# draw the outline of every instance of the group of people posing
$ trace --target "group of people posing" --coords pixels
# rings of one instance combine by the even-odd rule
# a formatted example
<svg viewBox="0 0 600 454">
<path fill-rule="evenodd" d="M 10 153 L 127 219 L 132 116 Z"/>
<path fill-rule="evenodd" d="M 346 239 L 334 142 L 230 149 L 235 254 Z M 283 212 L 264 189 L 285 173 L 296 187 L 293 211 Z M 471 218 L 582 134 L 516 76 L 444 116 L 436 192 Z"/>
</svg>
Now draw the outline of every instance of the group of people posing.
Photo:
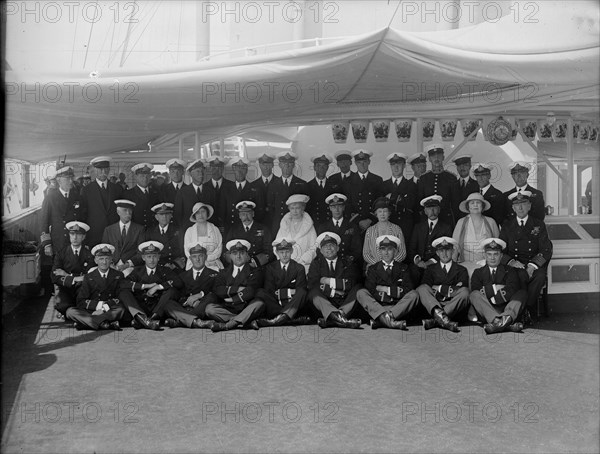
<svg viewBox="0 0 600 454">
<path fill-rule="evenodd" d="M 371 328 L 406 329 L 406 320 L 423 314 L 424 329 L 438 327 L 458 332 L 458 323 L 465 318 L 483 324 L 486 333 L 523 330 L 521 321 L 537 317 L 536 299 L 544 285 L 552 248 L 543 220 L 545 212 L 543 194 L 527 184 L 530 169 L 526 163 L 516 162 L 509 167 L 516 186 L 505 194 L 490 185 L 491 168 L 482 162 L 473 170 L 470 155 L 454 159 L 459 176 L 444 170 L 444 148 L 436 143 L 425 149 L 432 167 L 426 173 L 427 157 L 421 153 L 408 157 L 398 152 L 387 156 L 392 176 L 387 181 L 369 171 L 372 153 L 366 150 L 340 151 L 333 157 L 326 154 L 311 157 L 316 177 L 307 183 L 293 174 L 297 156 L 292 151 L 258 157 L 261 176 L 250 183 L 247 178 L 249 160 L 238 156 L 227 163 L 220 155 L 187 163 L 177 158 L 166 162 L 171 180 L 157 188 L 149 184 L 153 164 L 141 163 L 132 167 L 136 185 L 129 190 L 108 181 L 111 158 L 94 157 L 95 180 L 78 191 L 73 188 L 73 169 L 67 166 L 56 170 L 57 189 L 49 190 L 42 207 L 42 248 L 47 256 L 53 256 L 54 305 L 61 316 L 81 329 L 118 329 L 125 324 L 156 330 L 163 326 L 223 330 L 310 323 L 314 314 L 320 327 L 358 328 L 361 324 L 360 309 L 372 319 Z M 234 170 L 235 182 L 222 177 L 226 163 Z M 414 178 L 404 178 L 405 164 L 412 165 Z M 335 160 L 341 172 L 328 176 L 330 166 Z M 281 177 L 272 174 L 276 158 L 281 170 Z M 192 182 L 183 183 L 185 172 Z M 358 171 L 350 170 L 353 160 Z M 204 181 L 208 170 L 212 179 Z"/>
</svg>

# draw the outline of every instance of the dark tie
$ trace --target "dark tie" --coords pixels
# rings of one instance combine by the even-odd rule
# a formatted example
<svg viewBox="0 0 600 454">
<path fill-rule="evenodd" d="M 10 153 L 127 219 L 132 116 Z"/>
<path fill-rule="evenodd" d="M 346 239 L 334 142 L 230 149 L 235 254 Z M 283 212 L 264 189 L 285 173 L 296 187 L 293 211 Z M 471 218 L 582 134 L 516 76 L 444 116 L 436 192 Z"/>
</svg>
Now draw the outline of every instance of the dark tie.
<svg viewBox="0 0 600 454">
<path fill-rule="evenodd" d="M 245 231 L 248 232 L 250 228 L 249 226 L 245 226 Z"/>
<path fill-rule="evenodd" d="M 462 179 L 461 178 L 461 183 L 460 185 L 461 189 L 464 189 L 465 185 L 465 181 Z"/>
<path fill-rule="evenodd" d="M 127 233 L 126 227 L 124 226 L 121 233 L 122 233 L 122 240 L 124 241 L 126 237 Z"/>
<path fill-rule="evenodd" d="M 286 180 L 285 184 L 288 189 L 290 186 L 290 181 L 288 180 Z"/>
<path fill-rule="evenodd" d="M 239 190 L 237 191 L 241 191 L 242 189 L 242 187 L 241 183 L 238 183 L 237 189 Z"/>
<path fill-rule="evenodd" d="M 392 267 L 391 265 L 387 265 L 386 267 L 386 271 L 389 276 L 393 275 L 392 274 Z"/>
<path fill-rule="evenodd" d="M 102 184 L 102 189 L 105 190 L 107 190 L 107 184 L 105 183 Z"/>
<path fill-rule="evenodd" d="M 78 250 L 74 250 L 74 254 L 77 259 L 78 257 L 79 254 L 78 253 L 79 251 Z"/>
<path fill-rule="evenodd" d="M 448 274 L 448 271 L 446 267 L 447 266 L 442 266 L 444 273 L 447 277 Z"/>
<path fill-rule="evenodd" d="M 199 199 L 201 195 L 201 191 L 199 185 L 196 190 L 197 198 Z"/>
<path fill-rule="evenodd" d="M 147 196 L 148 192 L 147 189 L 143 189 L 142 192 L 144 196 Z"/>
<path fill-rule="evenodd" d="M 154 274 L 154 270 L 151 270 L 149 274 L 149 275 L 151 278 Z"/>
<path fill-rule="evenodd" d="M 340 223 L 342 222 L 338 221 L 335 221 L 335 224 L 336 228 L 340 228 Z"/>
<path fill-rule="evenodd" d="M 398 181 L 399 180 L 395 180 L 394 183 L 394 188 L 397 189 L 398 189 L 399 186 Z"/>
<path fill-rule="evenodd" d="M 521 228 L 524 227 L 524 220 L 520 220 L 520 226 Z"/>
<path fill-rule="evenodd" d="M 491 273 L 492 284 L 493 283 L 495 282 L 496 271 L 494 268 Z"/>
<path fill-rule="evenodd" d="M 199 271 L 197 271 L 195 275 L 195 280 L 197 281 L 199 279 L 201 272 Z"/>
<path fill-rule="evenodd" d="M 331 260 L 329 263 L 330 272 L 331 274 L 335 274 L 335 271 L 334 264 Z"/>
<path fill-rule="evenodd" d="M 160 230 L 161 230 L 161 235 L 165 235 L 165 231 L 162 227 Z"/>
<path fill-rule="evenodd" d="M 101 273 L 101 277 L 105 280 L 107 279 L 107 274 L 103 273 Z"/>
<path fill-rule="evenodd" d="M 480 194 L 483 195 L 483 191 L 484 190 L 480 189 Z"/>
<path fill-rule="evenodd" d="M 68 193 L 64 193 L 65 200 L 66 199 L 68 199 L 69 195 L 68 197 Z"/>
<path fill-rule="evenodd" d="M 268 179 L 264 179 L 264 183 L 266 187 L 267 185 L 268 187 L 269 181 Z"/>
<path fill-rule="evenodd" d="M 286 274 L 287 274 L 287 265 L 284 265 L 282 269 L 283 273 Z"/>
<path fill-rule="evenodd" d="M 431 234 L 433 230 L 434 225 L 433 222 L 430 222 L 429 227 L 429 232 L 427 233 Z"/>
</svg>

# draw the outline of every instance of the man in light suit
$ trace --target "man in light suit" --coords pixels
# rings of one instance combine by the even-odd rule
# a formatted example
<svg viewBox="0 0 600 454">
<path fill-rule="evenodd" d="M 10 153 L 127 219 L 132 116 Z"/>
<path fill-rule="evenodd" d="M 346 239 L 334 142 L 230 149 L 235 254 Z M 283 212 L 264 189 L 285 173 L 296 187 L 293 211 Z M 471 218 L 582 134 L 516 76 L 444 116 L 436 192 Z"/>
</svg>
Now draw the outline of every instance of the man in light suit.
<svg viewBox="0 0 600 454">
<path fill-rule="evenodd" d="M 249 258 L 248 251 L 251 245 L 244 239 L 233 239 L 226 244 L 226 248 L 229 252 L 233 263 L 226 268 L 220 271 L 215 281 L 214 291 L 218 298 L 218 302 L 208 304 L 206 308 L 207 317 L 216 321 L 211 328 L 213 332 L 243 328 L 257 329 L 258 325 L 250 323 L 262 315 L 265 306 L 264 302 L 256 297 L 257 290 L 263 286 L 263 274 L 260 268 L 254 268 L 249 265 Z"/>
<path fill-rule="evenodd" d="M 338 255 L 341 238 L 333 232 L 323 232 L 316 240 L 321 252 L 310 265 L 307 284 L 309 292 L 308 298 L 323 317 L 318 319 L 318 324 L 321 328 L 335 327 L 359 329 L 362 320 L 346 318 L 353 312 L 357 300 L 356 296 L 359 289 L 360 270 L 353 260 Z"/>
<path fill-rule="evenodd" d="M 295 241 L 281 238 L 271 243 L 276 249 L 279 260 L 270 263 L 265 269 L 265 282 L 263 287 L 257 291 L 257 298 L 265 303 L 265 318 L 261 318 L 253 322 L 259 327 L 306 324 L 310 322 L 309 317 L 296 317 L 297 313 L 305 306 L 307 296 L 305 267 L 291 259 L 293 242 Z"/>
<path fill-rule="evenodd" d="M 382 235 L 375 240 L 381 254 L 381 260 L 367 269 L 365 288 L 358 291 L 357 296 L 358 301 L 365 309 L 373 320 L 371 329 L 384 328 L 399 329 L 406 330 L 405 318 L 417 307 L 419 300 L 410 278 L 407 265 L 403 263 L 394 261 L 398 249 L 402 244 L 401 239 L 391 235 Z"/>
<path fill-rule="evenodd" d="M 426 269 L 423 278 L 422 283 L 417 289 L 421 303 L 433 318 L 423 320 L 423 327 L 427 330 L 437 326 L 455 332 L 460 332 L 457 323 L 451 320 L 467 309 L 469 302 L 469 279 L 467 269 L 452 260 L 452 252 L 457 243 L 453 238 L 444 236 L 434 240 L 432 244 L 440 261 Z"/>
<path fill-rule="evenodd" d="M 506 243 L 498 238 L 488 238 L 480 242 L 485 254 L 486 265 L 475 270 L 471 278 L 471 291 L 469 299 L 477 315 L 483 318 L 487 323 L 484 327 L 485 333 L 490 334 L 505 331 L 520 332 L 523 328 L 523 323 L 516 323 L 527 296 L 526 290 L 520 288 L 520 282 L 515 269 L 501 264 L 502 250 L 506 248 Z"/>
<path fill-rule="evenodd" d="M 123 190 L 121 186 L 108 180 L 108 176 L 110 172 L 110 164 L 111 158 L 106 156 L 102 156 L 92 159 L 90 162 L 94 169 L 95 175 L 95 180 L 82 188 L 80 197 L 81 199 L 81 218 L 91 227 L 86 236 L 86 244 L 91 247 L 101 242 L 105 227 L 119 221 L 116 208 L 114 201 L 122 198 Z"/>
<path fill-rule="evenodd" d="M 81 288 L 78 294 L 76 307 L 70 307 L 67 311 L 67 317 L 74 321 L 77 329 L 108 330 L 120 330 L 120 321 L 126 313 L 125 307 L 119 299 L 119 295 L 125 284 L 123 274 L 111 268 L 112 256 L 114 249 L 113 245 L 101 243 L 95 246 L 92 251 L 97 268 L 84 276 Z"/>
<path fill-rule="evenodd" d="M 129 200 L 123 199 L 119 199 L 114 202 L 117 208 L 117 213 L 120 219 L 117 223 L 107 226 L 104 231 L 102 241 L 104 243 L 112 244 L 115 248 L 112 259 L 114 267 L 118 270 L 124 272 L 130 272 L 133 267 L 142 263 L 141 257 L 138 253 L 138 245 L 144 241 L 145 230 L 142 226 L 131 221 L 133 210 L 135 203 Z"/>
</svg>

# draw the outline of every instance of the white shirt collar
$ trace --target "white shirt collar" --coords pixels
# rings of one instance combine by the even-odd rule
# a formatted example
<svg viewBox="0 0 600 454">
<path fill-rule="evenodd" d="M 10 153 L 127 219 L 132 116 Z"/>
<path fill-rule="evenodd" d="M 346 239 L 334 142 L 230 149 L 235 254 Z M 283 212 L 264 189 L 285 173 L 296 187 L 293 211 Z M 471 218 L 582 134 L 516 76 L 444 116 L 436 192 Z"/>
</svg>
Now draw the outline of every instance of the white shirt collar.
<svg viewBox="0 0 600 454">
<path fill-rule="evenodd" d="M 243 189 L 245 186 L 247 181 L 245 180 L 241 182 L 235 181 L 236 187 L 237 189 L 238 185 L 241 185 Z"/>
<path fill-rule="evenodd" d="M 516 187 L 516 191 L 518 192 L 526 190 L 527 186 L 527 184 L 525 184 L 525 185 L 521 187 L 517 186 Z"/>
<path fill-rule="evenodd" d="M 121 221 L 119 221 L 119 225 L 121 232 L 124 226 L 128 231 L 131 224 L 131 221 L 126 224 L 125 224 Z"/>
<path fill-rule="evenodd" d="M 325 185 L 326 184 L 326 180 L 327 178 L 322 179 L 322 180 L 315 177 L 315 178 L 317 182 L 317 184 L 321 185 L 321 184 Z"/>
<path fill-rule="evenodd" d="M 358 176 L 362 179 L 368 177 L 369 173 L 368 170 L 367 172 L 363 174 L 363 173 L 358 172 Z"/>
<path fill-rule="evenodd" d="M 452 261 L 451 261 L 447 263 L 440 263 L 443 269 L 445 269 L 447 273 L 449 271 L 451 267 Z"/>
<path fill-rule="evenodd" d="M 265 182 L 270 183 L 271 180 L 273 176 L 273 174 L 272 174 L 267 177 L 263 176 L 261 177 L 264 183 Z"/>
<path fill-rule="evenodd" d="M 201 185 L 196 185 L 193 181 L 192 183 L 193 188 L 194 186 L 194 190 L 196 193 L 198 189 L 201 189 Z"/>
<path fill-rule="evenodd" d="M 146 272 L 148 276 L 150 273 L 151 272 L 156 272 L 156 268 L 152 269 L 151 269 L 146 266 Z"/>
<path fill-rule="evenodd" d="M 528 215 L 523 218 L 522 219 L 517 217 L 518 218 L 516 218 L 519 225 L 520 225 L 523 220 L 525 225 L 526 224 L 528 219 Z"/>
<path fill-rule="evenodd" d="M 183 183 L 184 182 L 180 182 L 178 183 L 173 181 L 172 184 L 175 189 L 180 189 L 182 187 Z"/>
<path fill-rule="evenodd" d="M 480 188 L 481 192 L 484 194 L 488 191 L 491 186 L 490 182 L 489 184 L 482 188 Z"/>
<path fill-rule="evenodd" d="M 102 181 L 97 178 L 96 177 L 96 181 L 99 186 L 102 187 L 102 185 L 105 185 L 107 187 L 108 184 L 108 180 L 104 181 Z"/>
<path fill-rule="evenodd" d="M 281 269 L 283 270 L 284 267 L 289 267 L 289 266 L 291 262 L 292 261 L 289 261 L 285 264 L 283 264 L 280 260 Z"/>
<path fill-rule="evenodd" d="M 77 248 L 76 248 L 72 246 L 72 249 L 73 253 L 77 252 L 79 254 L 81 251 L 81 246 L 80 246 Z"/>
<path fill-rule="evenodd" d="M 427 219 L 427 222 L 429 226 L 432 222 L 433 223 L 433 227 L 434 229 L 437 224 L 439 220 L 439 218 L 438 218 L 434 220 Z"/>
<path fill-rule="evenodd" d="M 393 183 L 400 184 L 402 181 L 403 180 L 403 176 L 399 176 L 401 177 L 392 177 Z"/>
<path fill-rule="evenodd" d="M 206 267 L 204 267 L 199 270 L 198 270 L 194 268 L 193 269 L 194 274 L 193 272 L 194 279 L 199 273 L 201 274 L 205 268 Z"/>
<path fill-rule="evenodd" d="M 393 267 L 393 262 L 389 263 L 386 262 L 382 260 L 384 267 Z"/>
<path fill-rule="evenodd" d="M 341 174 L 341 176 L 345 177 L 343 178 L 350 177 L 352 173 L 352 172 L 353 171 L 349 171 L 346 173 L 340 172 Z"/>
<path fill-rule="evenodd" d="M 331 264 L 333 264 L 334 269 L 335 268 L 337 260 L 337 256 L 336 259 L 330 260 L 331 259 L 327 259 L 328 263 L 328 265 Z"/>
<path fill-rule="evenodd" d="M 163 227 L 163 226 L 158 225 L 159 231 L 162 231 L 167 232 L 168 230 L 169 224 L 167 224 L 167 225 Z"/>
<path fill-rule="evenodd" d="M 234 264 L 234 269 L 233 271 L 235 275 L 236 273 L 236 276 L 242 271 L 243 267 L 244 266 L 239 267 L 235 265 Z"/>
<path fill-rule="evenodd" d="M 497 267 L 488 267 L 490 271 L 490 273 L 497 270 Z"/>
<path fill-rule="evenodd" d="M 254 221 L 253 221 L 248 225 L 247 225 L 243 223 L 242 224 L 244 228 L 244 230 L 249 229 L 251 229 L 253 225 Z"/>
<path fill-rule="evenodd" d="M 138 183 L 136 186 L 143 192 L 148 192 L 148 187 L 145 188 L 141 187 Z"/>
</svg>

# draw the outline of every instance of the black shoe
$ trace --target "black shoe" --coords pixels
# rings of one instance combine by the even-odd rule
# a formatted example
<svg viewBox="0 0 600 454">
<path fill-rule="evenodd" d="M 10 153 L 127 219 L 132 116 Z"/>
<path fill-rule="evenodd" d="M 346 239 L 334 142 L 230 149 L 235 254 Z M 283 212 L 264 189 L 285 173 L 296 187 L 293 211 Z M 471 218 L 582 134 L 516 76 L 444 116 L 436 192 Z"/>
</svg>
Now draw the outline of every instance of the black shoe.
<svg viewBox="0 0 600 454">
<path fill-rule="evenodd" d="M 170 328 L 175 328 L 181 326 L 180 323 L 176 320 L 172 318 L 168 318 L 164 320 L 164 325 Z M 193 323 L 192 326 L 193 328 Z"/>
<path fill-rule="evenodd" d="M 298 317 L 291 320 L 290 324 L 295 325 L 309 325 L 313 323 L 310 317 L 306 316 L 300 316 L 302 317 Z"/>
<path fill-rule="evenodd" d="M 110 329 L 117 331 L 121 331 L 121 329 L 119 321 L 113 321 L 111 322 L 110 323 Z"/>
<path fill-rule="evenodd" d="M 249 329 L 258 330 L 260 329 L 260 327 L 258 323 L 257 320 L 253 320 L 247 325 L 245 326 Z"/>
<path fill-rule="evenodd" d="M 381 328 L 391 328 L 391 323 L 392 321 L 390 316 L 388 312 L 383 312 L 383 313 L 379 315 L 376 319 L 374 319 L 371 325 L 371 327 L 373 330 Z"/>
<path fill-rule="evenodd" d="M 87 328 L 86 326 L 78 322 L 75 322 L 74 324 L 75 328 L 77 331 L 86 330 Z"/>
<path fill-rule="evenodd" d="M 436 320 L 432 319 L 423 319 L 422 321 L 423 327 L 425 330 L 429 330 L 437 326 Z"/>
<path fill-rule="evenodd" d="M 537 319 L 534 319 L 531 314 L 531 312 L 527 309 L 526 308 L 523 312 L 522 317 L 524 327 L 525 326 L 531 326 L 537 323 Z"/>
<path fill-rule="evenodd" d="M 203 320 L 199 318 L 195 318 L 192 323 L 191 328 L 200 329 L 211 329 L 213 326 L 215 322 L 212 320 Z"/>
<path fill-rule="evenodd" d="M 516 323 L 515 323 L 508 325 L 507 329 L 508 331 L 517 333 L 523 331 L 524 327 L 523 323 L 518 322 Z"/>
<path fill-rule="evenodd" d="M 216 322 L 215 322 L 211 328 L 212 331 L 215 332 L 230 330 L 238 328 L 237 327 L 237 322 L 231 320 L 226 323 Z"/>
<path fill-rule="evenodd" d="M 509 316 L 499 316 L 495 317 L 491 324 L 486 324 L 484 327 L 484 331 L 488 334 L 492 334 L 502 332 L 507 330 L 513 319 Z"/>
<path fill-rule="evenodd" d="M 160 329 L 159 322 L 156 320 L 152 320 L 148 318 L 145 314 L 137 313 L 134 318 L 134 328 L 139 329 L 140 326 L 146 329 L 159 331 Z"/>
<path fill-rule="evenodd" d="M 150 320 L 154 321 L 155 320 L 159 321 L 160 323 L 160 317 L 157 313 L 153 313 L 150 318 Z"/>
<path fill-rule="evenodd" d="M 438 309 L 434 310 L 433 316 L 436 323 L 440 328 L 446 329 L 453 332 L 461 332 L 456 322 L 451 321 L 443 309 Z"/>
<path fill-rule="evenodd" d="M 255 320 L 258 326 L 260 327 L 279 326 L 287 324 L 291 321 L 287 314 L 279 314 L 271 319 L 259 319 Z"/>
<path fill-rule="evenodd" d="M 324 318 L 318 318 L 317 323 L 318 326 L 322 328 L 327 328 L 327 324 Z"/>
<path fill-rule="evenodd" d="M 348 319 L 341 313 L 336 311 L 331 313 L 327 320 L 327 326 L 334 326 L 342 328 L 347 328 L 356 329 L 360 327 L 361 321 L 357 319 Z"/>
<path fill-rule="evenodd" d="M 98 330 L 109 330 L 111 329 L 109 320 L 108 322 L 106 319 L 105 321 L 101 322 L 98 328 Z"/>
</svg>

